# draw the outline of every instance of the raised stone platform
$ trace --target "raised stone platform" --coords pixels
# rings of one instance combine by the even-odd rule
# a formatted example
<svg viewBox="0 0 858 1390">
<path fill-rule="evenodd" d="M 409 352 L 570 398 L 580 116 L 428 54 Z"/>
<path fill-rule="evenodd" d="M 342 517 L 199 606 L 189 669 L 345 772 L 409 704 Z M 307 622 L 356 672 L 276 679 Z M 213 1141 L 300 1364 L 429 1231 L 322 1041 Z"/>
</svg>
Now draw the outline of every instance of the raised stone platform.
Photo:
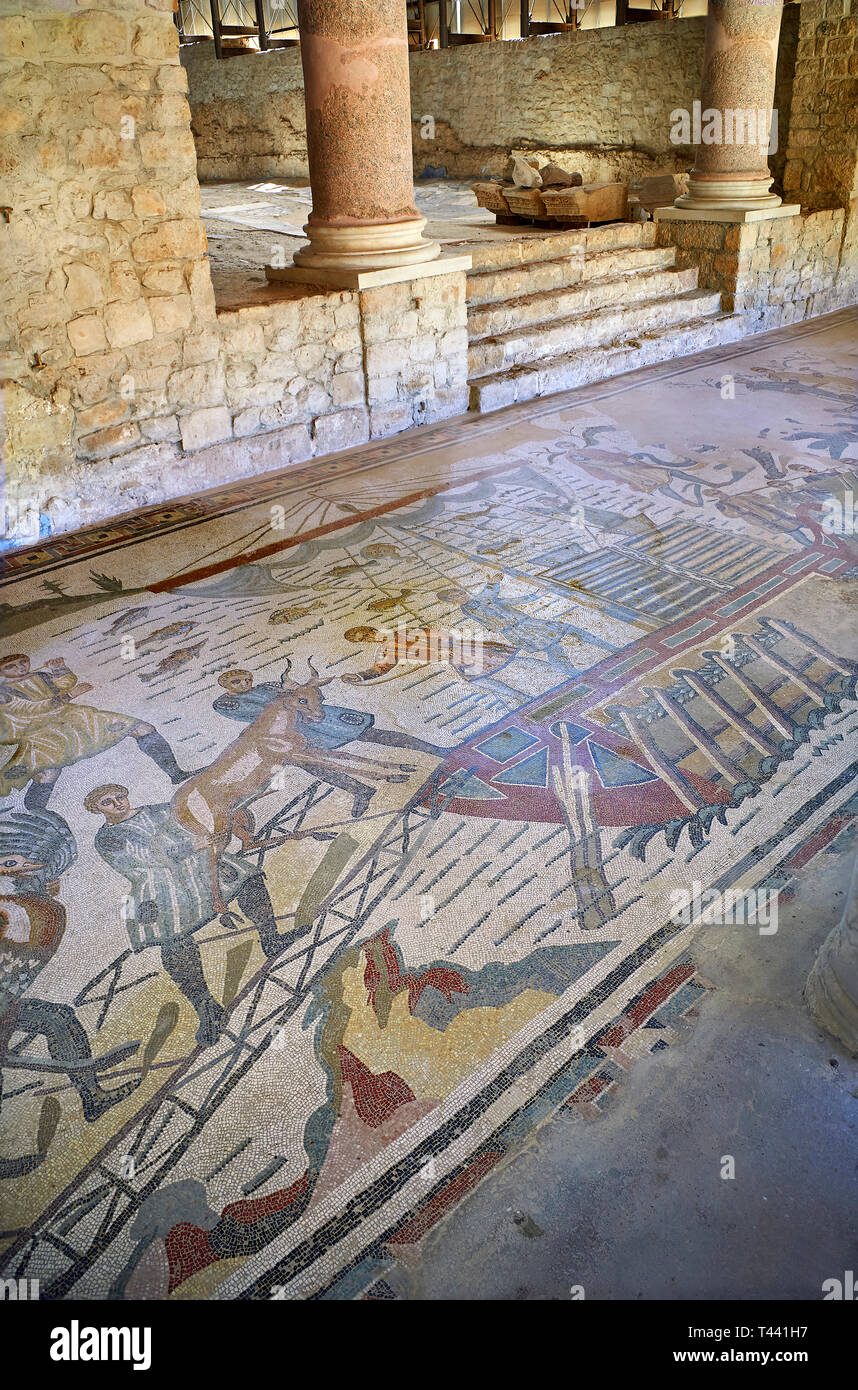
<svg viewBox="0 0 858 1390">
<path fill-rule="evenodd" d="M 641 366 L 694 353 L 741 337 L 742 318 L 721 313 L 719 292 L 697 289 L 697 267 L 677 268 L 675 247 L 655 247 L 655 224 L 617 223 L 586 231 L 550 234 L 515 245 L 484 244 L 474 249 L 474 269 L 468 276 L 469 381 L 471 410 L 485 411 L 604 379 Z"/>
</svg>

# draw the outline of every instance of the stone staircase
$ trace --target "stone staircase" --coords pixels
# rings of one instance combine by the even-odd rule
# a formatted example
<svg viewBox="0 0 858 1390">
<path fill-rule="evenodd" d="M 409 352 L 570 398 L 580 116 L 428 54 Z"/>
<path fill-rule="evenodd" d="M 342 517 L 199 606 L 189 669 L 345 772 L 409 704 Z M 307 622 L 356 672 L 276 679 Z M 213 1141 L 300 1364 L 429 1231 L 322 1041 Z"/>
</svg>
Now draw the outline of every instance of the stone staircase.
<svg viewBox="0 0 858 1390">
<path fill-rule="evenodd" d="M 468 274 L 468 311 L 470 408 L 482 412 L 611 377 L 641 366 L 685 356 L 741 337 L 742 316 L 720 313 L 720 294 L 697 289 L 697 270 L 675 268 L 675 247 L 656 248 L 654 224 L 623 223 L 576 231 L 469 245 L 474 267 Z"/>
</svg>

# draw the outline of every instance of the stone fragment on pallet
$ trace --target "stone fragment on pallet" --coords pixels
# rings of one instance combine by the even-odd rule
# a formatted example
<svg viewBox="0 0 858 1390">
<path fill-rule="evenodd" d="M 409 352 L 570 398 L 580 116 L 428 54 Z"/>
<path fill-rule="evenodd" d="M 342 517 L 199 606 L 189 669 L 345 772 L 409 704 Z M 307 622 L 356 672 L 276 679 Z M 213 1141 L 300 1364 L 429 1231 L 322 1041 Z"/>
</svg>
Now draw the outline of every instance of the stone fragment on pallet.
<svg viewBox="0 0 858 1390">
<path fill-rule="evenodd" d="M 509 206 L 501 185 L 495 182 L 482 182 L 471 186 L 476 197 L 478 206 L 483 207 L 493 212 L 505 215 L 509 213 Z"/>
<path fill-rule="evenodd" d="M 509 187 L 504 189 L 504 195 L 508 204 L 510 212 L 519 217 L 530 218 L 538 218 L 547 216 L 543 194 L 536 188 Z"/>
<path fill-rule="evenodd" d="M 526 160 L 516 155 L 512 155 L 505 171 L 506 178 L 511 180 L 516 187 L 527 188 L 539 188 L 542 183 L 541 175 L 535 162 Z"/>
<path fill-rule="evenodd" d="M 546 215 L 557 220 L 576 219 L 583 218 L 589 223 L 625 221 L 627 216 L 628 191 L 625 184 L 606 182 L 570 188 L 544 190 L 542 200 Z"/>
<path fill-rule="evenodd" d="M 641 205 L 651 216 L 656 208 L 672 206 L 674 201 L 681 191 L 680 184 L 673 174 L 665 174 L 651 176 L 644 179 L 637 196 Z"/>
<path fill-rule="evenodd" d="M 540 171 L 543 188 L 558 187 L 583 186 L 583 175 L 579 172 L 569 172 L 553 162 L 549 162 Z"/>
</svg>

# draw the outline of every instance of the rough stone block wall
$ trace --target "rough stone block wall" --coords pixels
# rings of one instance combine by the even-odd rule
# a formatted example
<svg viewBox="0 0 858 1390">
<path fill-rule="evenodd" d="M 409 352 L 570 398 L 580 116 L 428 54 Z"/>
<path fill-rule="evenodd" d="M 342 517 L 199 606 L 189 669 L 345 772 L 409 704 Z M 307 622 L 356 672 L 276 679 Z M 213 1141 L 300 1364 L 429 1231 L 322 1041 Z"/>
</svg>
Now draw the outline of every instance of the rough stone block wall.
<svg viewBox="0 0 858 1390">
<path fill-rule="evenodd" d="M 189 79 L 193 134 L 197 148 L 199 178 L 203 181 L 277 175 L 308 176 L 302 67 L 298 47 L 216 60 L 211 42 L 183 46 L 181 58 Z"/>
<path fill-rule="evenodd" d="M 695 18 L 673 22 L 593 29 L 518 42 L 473 45 L 441 51 L 414 52 L 410 60 L 415 170 L 419 174 L 426 165 L 445 167 L 451 177 L 501 173 L 510 148 L 552 153 L 564 166 L 579 168 L 587 181 L 603 178 L 635 178 L 659 169 L 682 170 L 688 167 L 690 152 L 670 143 L 670 110 L 689 107 L 700 91 L 705 19 Z M 425 135 L 432 127 L 425 117 L 434 121 L 434 139 Z"/>
<path fill-rule="evenodd" d="M 216 324 L 187 101 L 171 0 L 106 0 L 98 6 L 74 9 L 33 0 L 22 14 L 5 0 L 0 9 L 0 123 L 3 131 L 2 202 L 12 209 L 1 237 L 6 293 L 3 311 L 0 375 L 7 381 L 7 489 L 30 485 L 39 493 L 44 529 L 63 529 L 79 520 L 74 495 L 115 483 L 114 456 L 138 456 L 124 506 L 149 500 L 135 482 L 151 442 L 178 435 L 177 414 L 193 393 L 213 393 L 204 346 Z"/>
<path fill-rule="evenodd" d="M 796 50 L 786 146 L 782 162 L 784 201 L 801 204 L 801 216 L 745 224 L 692 221 L 658 222 L 657 244 L 676 244 L 678 266 L 698 265 L 700 287 L 721 291 L 723 308 L 744 314 L 747 332 L 760 331 L 796 322 L 852 304 L 858 297 L 858 219 L 856 215 L 856 180 L 858 176 L 858 5 L 854 0 L 802 0 L 797 37 L 790 39 Z"/>
<path fill-rule="evenodd" d="M 803 0 L 800 9 L 800 22 L 791 108 L 790 131 L 784 174 L 784 192 L 788 201 L 799 201 L 807 209 L 845 207 L 856 198 L 856 152 L 858 148 L 858 25 L 855 0 Z"/>
<path fill-rule="evenodd" d="M 670 23 L 594 29 L 567 34 L 409 54 L 415 171 L 418 175 L 428 166 L 445 168 L 449 176 L 479 176 L 483 170 L 500 174 L 510 148 L 536 150 L 566 163 L 571 159 L 588 180 L 641 177 L 655 169 L 684 170 L 690 163 L 690 151 L 670 144 L 670 110 L 688 106 L 699 94 L 702 67 L 704 19 L 694 18 Z M 209 43 L 185 47 L 181 58 L 188 72 L 193 125 L 202 180 L 307 174 L 301 62 L 296 48 L 217 61 Z"/>
<path fill-rule="evenodd" d="M 404 286 L 367 296 L 287 285 L 260 294 L 260 303 L 217 309 L 212 286 L 185 87 L 171 0 L 105 0 L 75 11 L 37 0 L 24 13 L 11 13 L 15 0 L 0 0 L 0 138 L 0 203 L 12 210 L 0 229 L 6 292 L 0 340 L 0 376 L 5 414 L 3 512 L 6 543 L 18 544 L 204 487 L 342 448 L 463 409 L 460 389 L 467 368 L 463 271 L 412 287 Z M 386 334 L 396 346 L 396 359 L 382 376 L 374 368 Z"/>
<path fill-rule="evenodd" d="M 721 291 L 723 310 L 744 314 L 746 331 L 751 333 L 775 328 L 847 306 L 855 300 L 855 247 L 846 243 L 847 210 L 835 209 L 747 224 L 697 221 L 657 222 L 657 245 L 677 245 L 677 267 L 698 266 L 700 287 Z"/>
<path fill-rule="evenodd" d="M 370 426 L 372 437 L 392 434 L 419 424 L 464 412 L 468 409 L 467 362 L 468 339 L 465 273 L 426 278 L 364 291 L 360 297 L 366 364 L 367 396 L 370 406 Z"/>
</svg>

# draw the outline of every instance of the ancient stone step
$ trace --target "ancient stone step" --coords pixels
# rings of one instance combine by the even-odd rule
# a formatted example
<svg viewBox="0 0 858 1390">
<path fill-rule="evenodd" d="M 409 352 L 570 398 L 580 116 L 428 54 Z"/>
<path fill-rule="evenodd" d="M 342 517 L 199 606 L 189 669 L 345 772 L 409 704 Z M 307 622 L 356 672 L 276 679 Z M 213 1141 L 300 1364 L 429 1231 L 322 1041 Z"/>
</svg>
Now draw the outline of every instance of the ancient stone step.
<svg viewBox="0 0 858 1390">
<path fill-rule="evenodd" d="M 579 283 L 584 280 L 597 279 L 654 268 L 667 268 L 675 263 L 675 247 L 655 248 L 625 247 L 589 252 L 577 250 L 552 259 L 534 261 L 510 267 L 467 274 L 467 297 L 469 305 L 509 302 L 520 297 Z"/>
<path fill-rule="evenodd" d="M 576 314 L 585 314 L 609 305 L 626 304 L 683 294 L 697 287 L 697 267 L 680 270 L 670 267 L 639 270 L 633 273 L 584 280 L 575 285 L 538 292 L 503 302 L 475 306 L 468 309 L 468 328 L 470 341 L 510 332 L 526 326 L 564 319 Z"/>
<path fill-rule="evenodd" d="M 622 302 L 565 318 L 522 326 L 509 332 L 470 342 L 468 354 L 469 379 L 503 371 L 513 367 L 538 363 L 579 350 L 634 337 L 640 333 L 652 333 L 675 324 L 718 313 L 720 305 L 720 293 L 694 289 L 680 294 L 629 303 Z"/>
<path fill-rule="evenodd" d="M 550 260 L 581 252 L 592 253 L 605 250 L 629 248 L 649 248 L 655 244 L 655 223 L 611 223 L 576 231 L 530 232 L 525 228 L 511 228 L 509 236 L 481 242 L 445 242 L 445 249 L 452 255 L 464 250 L 472 256 L 473 271 L 478 272 L 508 268 L 540 261 Z"/>
<path fill-rule="evenodd" d="M 600 381 L 644 366 L 690 355 L 708 348 L 738 340 L 743 334 L 743 317 L 733 314 L 717 314 L 712 316 L 691 318 L 656 331 L 595 346 L 587 346 L 564 356 L 483 376 L 470 382 L 470 409 L 482 412 Z"/>
</svg>

